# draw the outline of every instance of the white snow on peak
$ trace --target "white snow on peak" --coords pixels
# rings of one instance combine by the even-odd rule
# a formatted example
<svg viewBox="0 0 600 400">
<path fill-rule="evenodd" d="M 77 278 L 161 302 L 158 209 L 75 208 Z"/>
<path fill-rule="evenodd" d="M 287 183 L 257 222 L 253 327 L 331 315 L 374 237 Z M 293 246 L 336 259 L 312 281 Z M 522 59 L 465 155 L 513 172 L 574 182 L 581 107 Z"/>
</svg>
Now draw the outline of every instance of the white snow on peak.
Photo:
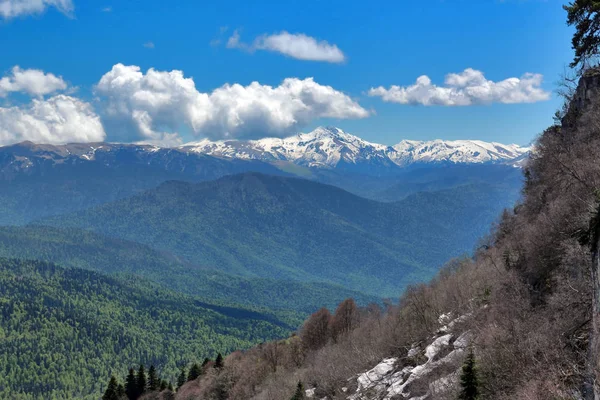
<svg viewBox="0 0 600 400">
<path fill-rule="evenodd" d="M 376 164 L 404 166 L 415 163 L 438 163 L 442 162 L 467 163 L 510 162 L 528 153 L 530 149 L 513 144 L 507 145 L 494 142 L 487 142 L 476 140 L 467 140 L 445 141 L 441 140 L 425 141 L 404 140 L 394 146 L 372 143 L 334 127 L 320 127 L 311 132 L 299 134 L 285 138 L 267 138 L 255 140 L 229 140 L 213 141 L 206 139 L 181 146 L 184 150 L 220 157 L 267 161 L 286 161 L 309 167 L 334 168 L 340 163 L 355 164 Z"/>
<path fill-rule="evenodd" d="M 396 163 L 433 162 L 474 163 L 499 162 L 513 160 L 518 158 L 529 152 L 530 148 L 521 146 L 514 144 L 507 145 L 495 142 L 486 142 L 478 140 L 465 140 L 445 141 L 437 139 L 430 141 L 409 141 L 405 140 L 393 146 L 399 157 Z"/>
</svg>

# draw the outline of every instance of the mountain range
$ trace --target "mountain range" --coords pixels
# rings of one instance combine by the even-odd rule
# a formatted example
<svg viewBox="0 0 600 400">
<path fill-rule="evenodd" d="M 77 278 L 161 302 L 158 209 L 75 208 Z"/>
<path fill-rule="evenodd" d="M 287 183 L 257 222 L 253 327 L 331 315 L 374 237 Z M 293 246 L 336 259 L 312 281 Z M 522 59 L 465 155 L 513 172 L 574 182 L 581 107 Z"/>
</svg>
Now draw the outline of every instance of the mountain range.
<svg viewBox="0 0 600 400">
<path fill-rule="evenodd" d="M 245 173 L 200 183 L 170 181 L 144 193 L 75 213 L 40 219 L 34 223 L 64 228 L 88 229 L 102 235 L 138 242 L 198 264 L 241 276 L 312 282 L 327 282 L 374 295 L 393 295 L 401 288 L 432 276 L 440 265 L 448 259 L 471 251 L 476 239 L 488 230 L 491 223 L 505 205 L 515 198 L 515 194 L 485 184 L 414 194 L 399 202 L 383 203 L 359 197 L 336 187 L 302 179 L 252 173 Z"/>
<path fill-rule="evenodd" d="M 160 148 L 152 145 L 110 143 L 49 145 L 26 142 L 0 148 L 0 318 L 0 367 L 7 362 L 16 345 L 30 367 L 8 372 L 0 382 L 0 397 L 31 399 L 17 391 L 26 384 L 27 393 L 77 394 L 79 398 L 95 398 L 101 387 L 91 382 L 137 362 L 160 365 L 165 376 L 173 380 L 179 366 L 222 351 L 244 348 L 291 332 L 309 314 L 324 306 L 332 309 L 345 298 L 354 298 L 358 304 L 381 303 L 384 297 L 396 298 L 406 286 L 429 280 L 448 259 L 471 253 L 501 211 L 517 202 L 522 184 L 521 165 L 529 149 L 477 141 L 433 142 L 402 141 L 396 146 L 373 144 L 335 128 L 322 128 L 288 138 L 250 141 L 204 141 L 175 148 Z M 77 360 L 87 359 L 95 365 L 78 380 L 76 367 L 62 356 L 65 352 Z M 51 375 L 33 366 L 38 359 L 45 363 L 56 359 Z M 20 338 L 32 323 L 39 327 L 25 342 Z M 120 337 L 115 345 L 109 338 L 123 332 L 140 347 Z M 109 336 L 96 333 L 101 325 Z"/>
<path fill-rule="evenodd" d="M 516 163 L 531 149 L 513 144 L 509 145 L 472 140 L 445 141 L 441 140 L 425 141 L 404 140 L 393 146 L 371 143 L 334 127 L 320 127 L 309 133 L 303 133 L 283 139 L 275 138 L 268 138 L 256 140 L 237 140 L 211 141 L 207 139 L 199 142 L 185 145 L 180 148 L 192 152 L 233 159 L 258 160 L 268 162 L 285 161 L 306 167 L 327 168 L 378 167 L 384 169 L 392 169 L 396 166 L 403 167 L 415 164 L 430 163 L 451 163 L 455 164 L 486 163 Z"/>
</svg>

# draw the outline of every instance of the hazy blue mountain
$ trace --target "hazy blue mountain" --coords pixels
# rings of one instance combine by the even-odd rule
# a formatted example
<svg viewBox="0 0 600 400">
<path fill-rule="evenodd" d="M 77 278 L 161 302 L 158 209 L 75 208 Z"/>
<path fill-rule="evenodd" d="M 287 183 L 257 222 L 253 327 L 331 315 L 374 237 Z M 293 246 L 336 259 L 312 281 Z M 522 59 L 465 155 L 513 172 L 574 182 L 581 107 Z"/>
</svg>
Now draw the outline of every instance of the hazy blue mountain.
<svg viewBox="0 0 600 400">
<path fill-rule="evenodd" d="M 486 185 L 469 185 L 443 191 L 416 194 L 396 203 L 382 203 L 362 198 L 335 187 L 301 179 L 247 173 L 196 184 L 172 181 L 138 195 L 72 214 L 40 220 L 38 224 L 87 229 L 109 236 L 139 242 L 195 263 L 236 275 L 308 282 L 322 281 L 377 295 L 396 295 L 405 285 L 428 278 L 449 258 L 472 250 L 477 238 L 487 231 L 500 210 L 516 198 L 516 193 Z"/>
</svg>

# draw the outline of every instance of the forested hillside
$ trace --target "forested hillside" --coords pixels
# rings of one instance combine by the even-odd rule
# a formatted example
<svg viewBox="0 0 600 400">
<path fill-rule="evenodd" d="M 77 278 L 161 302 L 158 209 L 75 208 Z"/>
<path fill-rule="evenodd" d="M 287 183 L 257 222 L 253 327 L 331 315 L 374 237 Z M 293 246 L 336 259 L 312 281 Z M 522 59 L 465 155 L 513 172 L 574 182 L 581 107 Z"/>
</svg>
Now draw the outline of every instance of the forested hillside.
<svg viewBox="0 0 600 400">
<path fill-rule="evenodd" d="M 273 278 L 281 280 L 321 281 L 380 296 L 395 296 L 404 286 L 432 277 L 441 264 L 450 257 L 471 252 L 477 239 L 516 193 L 484 185 L 469 185 L 432 193 L 419 193 L 395 203 L 382 203 L 358 197 L 335 187 L 300 179 L 253 174 L 242 174 L 204 183 L 167 182 L 158 188 L 133 197 L 73 214 L 41 220 L 36 223 L 65 227 L 89 229 L 107 236 L 140 242 L 198 264 L 244 276 Z"/>
<path fill-rule="evenodd" d="M 97 399 L 106 386 L 103 378 L 143 363 L 156 365 L 164 377 L 174 382 L 181 366 L 215 356 L 219 352 L 225 353 L 285 335 L 292 328 L 274 317 L 249 310 L 204 303 L 192 298 L 170 292 L 137 278 L 116 279 L 79 269 L 65 269 L 43 262 L 0 259 L 0 399 Z"/>
<path fill-rule="evenodd" d="M 338 286 L 320 282 L 303 282 L 280 280 L 233 275 L 222 270 L 209 268 L 188 262 L 183 259 L 138 243 L 104 236 L 81 229 L 62 229 L 44 226 L 27 226 L 23 227 L 0 227 L 0 257 L 41 260 L 48 261 L 64 266 L 92 270 L 107 274 L 139 276 L 173 290 L 198 297 L 210 301 L 215 301 L 254 308 L 265 308 L 269 311 L 281 312 L 293 323 L 298 324 L 310 313 L 322 306 L 333 307 L 346 297 L 353 297 L 361 304 L 380 301 L 379 297 L 367 295 Z"/>
</svg>

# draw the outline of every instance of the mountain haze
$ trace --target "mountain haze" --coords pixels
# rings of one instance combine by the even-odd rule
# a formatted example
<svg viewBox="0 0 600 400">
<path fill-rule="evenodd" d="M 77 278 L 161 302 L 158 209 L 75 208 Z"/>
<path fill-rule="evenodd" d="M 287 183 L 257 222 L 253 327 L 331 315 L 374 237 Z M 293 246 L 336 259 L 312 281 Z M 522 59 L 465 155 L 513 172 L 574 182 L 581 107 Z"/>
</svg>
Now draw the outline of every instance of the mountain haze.
<svg viewBox="0 0 600 400">
<path fill-rule="evenodd" d="M 497 214 L 514 195 L 485 185 L 474 185 L 432 193 L 419 193 L 395 203 L 382 203 L 361 198 L 338 188 L 301 179 L 248 173 L 197 184 L 173 181 L 141 194 L 74 214 L 40 220 L 36 224 L 89 229 L 107 236 L 136 241 L 183 258 L 191 262 L 242 276 L 327 282 L 377 295 L 393 295 L 400 288 L 429 276 L 447 259 L 472 250 L 477 237 L 487 230 Z"/>
</svg>

